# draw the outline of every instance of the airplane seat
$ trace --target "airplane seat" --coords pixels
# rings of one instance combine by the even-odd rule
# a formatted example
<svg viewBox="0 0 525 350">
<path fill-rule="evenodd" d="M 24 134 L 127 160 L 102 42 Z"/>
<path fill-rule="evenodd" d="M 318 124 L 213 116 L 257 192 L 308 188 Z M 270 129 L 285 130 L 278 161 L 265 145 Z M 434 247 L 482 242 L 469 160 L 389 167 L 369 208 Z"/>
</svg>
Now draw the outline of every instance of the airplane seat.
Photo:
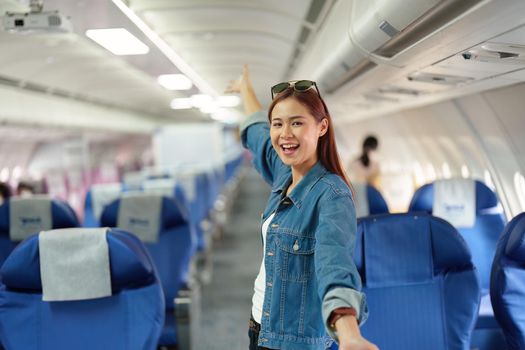
<svg viewBox="0 0 525 350">
<path fill-rule="evenodd" d="M 65 201 L 38 196 L 40 197 L 22 198 L 15 197 L 8 201 L 0 205 L 0 267 L 19 242 L 20 242 L 31 234 L 44 230 L 64 228 L 71 228 L 80 226 L 78 219 L 73 209 Z"/>
<path fill-rule="evenodd" d="M 175 315 L 176 310 L 175 303 L 181 292 L 187 289 L 190 283 L 190 264 L 196 248 L 196 243 L 194 239 L 193 228 L 188 219 L 186 210 L 175 199 L 155 194 L 133 193 L 116 200 L 104 208 L 101 218 L 102 226 L 117 227 L 133 233 L 142 241 L 151 255 L 159 274 L 164 291 L 166 307 L 166 318 L 159 344 L 170 346 L 187 341 L 186 335 L 177 334 L 176 330 L 183 321 L 176 324 Z M 189 315 L 180 315 L 185 317 L 189 319 Z"/>
<path fill-rule="evenodd" d="M 158 277 L 151 258 L 142 244 L 136 237 L 122 230 L 102 228 L 75 228 L 46 231 L 30 236 L 20 244 L 6 260 L 0 271 L 2 282 L 0 286 L 0 338 L 6 350 L 16 349 L 33 350 L 99 349 L 130 350 L 155 350 L 164 320 L 164 298 Z"/>
<path fill-rule="evenodd" d="M 509 350 L 521 350 L 525 349 L 525 237 L 525 213 L 521 213 L 509 222 L 499 240 L 492 268 L 490 290 L 490 294 L 495 316 L 502 328 L 507 345 Z"/>
<path fill-rule="evenodd" d="M 496 194 L 481 181 L 469 179 L 449 179 L 445 180 L 439 180 L 421 187 L 416 191 L 409 206 L 409 212 L 418 212 L 422 211 L 443 218 L 456 227 L 471 249 L 473 260 L 480 274 L 483 295 L 488 295 L 489 291 L 491 267 L 498 239 L 505 225 L 505 219 L 502 212 L 499 208 L 499 202 Z M 444 188 L 443 192 L 439 192 L 437 196 L 433 195 L 435 187 Z M 467 197 L 456 200 L 455 195 L 459 197 L 466 193 Z"/>
<path fill-rule="evenodd" d="M 100 227 L 100 217 L 104 206 L 108 204 L 120 196 L 123 190 L 123 187 L 121 183 L 107 183 L 103 184 L 93 184 L 86 194 L 84 209 L 84 216 L 83 227 Z"/>
<path fill-rule="evenodd" d="M 410 350 L 433 349 L 461 350 L 468 349 L 471 333 L 474 326 L 479 305 L 480 289 L 479 278 L 469 250 L 462 238 L 452 226 L 443 220 L 427 214 L 382 214 L 359 219 L 354 255 L 354 259 L 363 283 L 363 291 L 366 295 L 370 316 L 361 328 L 362 335 L 376 344 L 382 350 Z"/>
<path fill-rule="evenodd" d="M 381 194 L 376 188 L 371 185 L 363 183 L 355 182 L 352 185 L 354 189 L 355 197 L 356 217 L 362 217 L 370 215 L 389 213 L 388 205 Z"/>
<path fill-rule="evenodd" d="M 481 305 L 475 329 L 472 336 L 471 346 L 480 350 L 502 349 L 504 345 L 503 335 L 499 325 L 494 317 L 489 295 L 490 281 L 490 272 L 498 240 L 505 224 L 505 219 L 499 205 L 497 195 L 481 181 L 470 179 L 448 179 L 446 180 L 438 180 L 431 184 L 426 184 L 416 191 L 409 206 L 409 212 L 423 211 L 442 218 L 450 222 L 464 238 L 470 249 L 472 257 L 480 276 L 482 291 Z"/>
</svg>

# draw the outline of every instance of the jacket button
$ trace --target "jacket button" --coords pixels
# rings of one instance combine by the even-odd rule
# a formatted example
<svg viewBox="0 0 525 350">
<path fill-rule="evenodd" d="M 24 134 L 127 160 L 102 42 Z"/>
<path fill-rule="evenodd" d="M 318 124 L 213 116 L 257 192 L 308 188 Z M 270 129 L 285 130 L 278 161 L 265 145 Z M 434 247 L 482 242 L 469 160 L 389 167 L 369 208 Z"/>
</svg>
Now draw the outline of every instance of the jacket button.
<svg viewBox="0 0 525 350">
<path fill-rule="evenodd" d="M 296 251 L 298 251 L 300 247 L 297 240 L 296 240 L 293 246 L 293 250 Z"/>
<path fill-rule="evenodd" d="M 264 316 L 268 317 L 269 315 L 269 313 L 268 312 L 264 312 Z"/>
<path fill-rule="evenodd" d="M 276 228 L 279 227 L 279 224 L 274 223 L 272 224 L 271 225 L 272 228 Z"/>
<path fill-rule="evenodd" d="M 269 256 L 273 256 L 275 254 L 271 251 L 270 251 L 266 254 Z"/>
<path fill-rule="evenodd" d="M 268 282 L 267 285 L 268 287 L 272 287 L 274 285 L 270 282 Z"/>
</svg>

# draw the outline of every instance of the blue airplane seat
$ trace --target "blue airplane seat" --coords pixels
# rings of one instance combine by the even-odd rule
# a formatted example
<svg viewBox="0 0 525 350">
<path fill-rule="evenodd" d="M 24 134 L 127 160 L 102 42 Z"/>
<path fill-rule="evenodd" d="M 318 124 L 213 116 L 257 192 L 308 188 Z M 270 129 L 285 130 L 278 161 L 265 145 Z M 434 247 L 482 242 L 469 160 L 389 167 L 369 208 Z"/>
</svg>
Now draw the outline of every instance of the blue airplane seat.
<svg viewBox="0 0 525 350">
<path fill-rule="evenodd" d="M 358 227 L 354 255 L 354 259 L 363 282 L 363 291 L 366 295 L 370 316 L 361 328 L 362 335 L 376 344 L 382 350 L 419 350 L 424 349 L 441 350 L 465 350 L 469 348 L 470 338 L 476 319 L 480 297 L 480 284 L 476 269 L 473 264 L 470 252 L 463 239 L 451 225 L 441 219 L 423 213 L 418 215 L 408 214 L 385 214 L 366 217 L 358 220 Z"/>
<path fill-rule="evenodd" d="M 86 194 L 84 208 L 84 218 L 82 226 L 85 227 L 100 227 L 100 217 L 104 206 L 108 204 L 120 196 L 123 190 L 123 187 L 121 183 L 108 183 L 104 184 L 93 184 Z"/>
<path fill-rule="evenodd" d="M 158 345 L 173 345 L 177 343 L 177 338 L 174 319 L 174 300 L 182 288 L 187 286 L 189 281 L 189 272 L 191 259 L 196 249 L 196 243 L 193 238 L 193 227 L 189 222 L 185 208 L 172 198 L 162 196 L 137 193 L 132 195 L 118 199 L 106 206 L 102 214 L 101 221 L 102 226 L 122 228 L 137 235 L 143 242 L 152 257 L 159 274 L 164 291 L 166 308 L 166 322 Z M 157 205 L 157 210 L 150 210 Z"/>
<path fill-rule="evenodd" d="M 0 205 L 0 267 L 18 243 L 29 235 L 42 230 L 77 227 L 80 225 L 77 217 L 73 209 L 65 202 L 60 200 L 47 198 L 14 198 Z M 21 207 L 21 214 L 11 213 L 12 202 L 17 202 Z M 19 225 L 11 226 L 11 217 L 12 215 L 17 217 Z M 32 203 L 38 202 L 34 212 L 30 203 Z"/>
<path fill-rule="evenodd" d="M 503 230 L 506 221 L 502 212 L 499 208 L 499 202 L 495 193 L 483 183 L 477 180 L 469 180 L 474 182 L 474 195 L 472 199 L 475 204 L 475 216 L 472 225 L 466 226 L 457 226 L 445 217 L 442 217 L 456 227 L 469 246 L 472 253 L 474 263 L 478 270 L 480 275 L 483 295 L 488 295 L 489 291 L 491 267 L 499 236 Z M 416 191 L 409 206 L 409 212 L 416 212 L 423 211 L 438 216 L 442 216 L 437 214 L 434 205 L 434 183 L 424 185 Z M 451 204 L 448 208 L 452 211 L 456 208 Z M 439 180 L 442 182 L 448 182 L 452 180 Z"/>
<path fill-rule="evenodd" d="M 376 188 L 369 184 L 356 182 L 352 184 L 354 191 L 355 195 L 356 217 L 362 217 L 372 215 L 389 213 L 388 205 L 381 194 Z"/>
<path fill-rule="evenodd" d="M 195 188 L 197 189 L 195 199 L 191 206 L 192 210 L 192 217 L 195 221 L 195 225 L 197 240 L 197 251 L 206 251 L 206 240 L 204 236 L 204 231 L 201 225 L 202 221 L 208 218 L 210 209 L 209 206 L 209 199 L 211 196 L 211 185 L 209 180 L 209 176 L 205 173 L 200 173 L 195 176 Z"/>
<path fill-rule="evenodd" d="M 6 350 L 20 349 L 29 350 L 63 350 L 76 349 L 81 350 L 102 349 L 125 350 L 155 350 L 164 320 L 164 300 L 161 287 L 152 260 L 143 245 L 136 237 L 122 230 L 112 229 L 76 228 L 50 231 L 32 235 L 21 243 L 8 258 L 0 271 L 2 282 L 0 286 L 0 338 Z M 44 235 L 49 233 L 55 238 L 54 253 Z M 79 277 L 88 282 L 78 283 Z"/>
<path fill-rule="evenodd" d="M 492 268 L 490 291 L 490 296 L 492 303 L 495 317 L 503 329 L 504 336 L 509 350 L 521 350 L 525 349 L 525 213 L 521 213 L 513 219 L 507 224 L 498 244 Z"/>
</svg>

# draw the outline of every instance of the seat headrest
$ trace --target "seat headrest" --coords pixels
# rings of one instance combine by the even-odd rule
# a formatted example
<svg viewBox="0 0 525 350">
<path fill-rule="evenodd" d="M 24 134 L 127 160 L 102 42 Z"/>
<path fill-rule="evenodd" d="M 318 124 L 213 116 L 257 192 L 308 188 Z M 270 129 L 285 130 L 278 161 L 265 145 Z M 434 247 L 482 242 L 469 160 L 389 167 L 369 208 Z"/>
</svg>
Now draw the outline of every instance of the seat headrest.
<svg viewBox="0 0 525 350">
<path fill-rule="evenodd" d="M 510 221 L 505 230 L 502 236 L 509 235 L 509 238 L 506 245 L 505 250 L 505 255 L 510 258 L 516 261 L 521 262 L 525 262 L 525 213 L 521 213 Z"/>
<path fill-rule="evenodd" d="M 162 197 L 161 204 L 159 227 L 160 231 L 166 230 L 183 225 L 188 223 L 188 215 L 187 210 L 184 206 L 179 204 L 175 199 L 164 197 Z M 100 220 L 102 226 L 117 227 L 118 215 L 122 200 L 122 198 L 120 198 L 107 205 L 104 209 Z"/>
<path fill-rule="evenodd" d="M 51 199 L 51 219 L 51 227 L 46 227 L 53 229 L 76 227 L 79 227 L 79 221 L 74 211 L 66 202 L 55 199 Z M 0 205 L 0 235 L 9 235 L 11 223 L 11 211 L 12 205 L 11 201 L 7 201 L 2 205 Z M 35 227 L 35 229 L 32 233 L 40 232 L 42 230 L 47 228 L 41 227 Z M 32 201 L 34 198 L 27 198 L 23 201 Z"/>
<path fill-rule="evenodd" d="M 455 228 L 443 220 L 423 213 L 417 215 L 409 214 L 384 214 L 367 217 L 358 220 L 358 230 L 354 260 L 363 277 L 363 281 L 368 288 L 391 286 L 409 283 L 420 283 L 429 282 L 435 276 L 452 269 L 472 268 L 471 256 L 466 244 Z"/>
<path fill-rule="evenodd" d="M 410 212 L 421 211 L 429 213 L 432 213 L 432 209 L 434 194 L 433 184 L 427 184 L 422 186 L 415 192 L 408 209 Z M 475 180 L 475 192 L 476 210 L 476 214 L 480 214 L 481 211 L 498 206 L 499 202 L 497 196 L 489 187 L 479 180 Z"/>
<path fill-rule="evenodd" d="M 370 215 L 389 213 L 388 205 L 382 195 L 374 186 L 368 185 L 367 188 L 367 195 Z"/>
<path fill-rule="evenodd" d="M 155 271 L 151 260 L 142 243 L 134 236 L 124 231 L 117 229 L 108 229 L 106 237 L 108 245 L 109 254 L 112 294 L 118 293 L 121 289 L 131 289 L 149 285 L 156 281 Z M 27 239 L 16 248 L 6 260 L 0 270 L 2 277 L 2 283 L 9 289 L 33 293 L 42 293 L 39 247 L 39 235 L 35 234 Z"/>
</svg>

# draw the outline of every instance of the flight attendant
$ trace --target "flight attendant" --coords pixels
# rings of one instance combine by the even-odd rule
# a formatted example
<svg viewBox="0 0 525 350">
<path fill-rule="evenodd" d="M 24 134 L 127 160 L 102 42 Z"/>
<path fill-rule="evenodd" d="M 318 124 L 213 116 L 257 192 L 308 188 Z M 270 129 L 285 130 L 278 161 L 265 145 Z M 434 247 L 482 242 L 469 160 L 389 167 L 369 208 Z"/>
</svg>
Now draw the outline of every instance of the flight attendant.
<svg viewBox="0 0 525 350">
<path fill-rule="evenodd" d="M 263 260 L 255 283 L 249 333 L 250 349 L 325 350 L 331 345 L 331 338 L 338 339 L 340 350 L 377 350 L 376 346 L 361 336 L 359 327 L 367 318 L 367 307 L 364 295 L 360 292 L 361 280 L 352 258 L 356 233 L 356 218 L 350 185 L 341 166 L 336 148 L 333 127 L 329 113 L 315 82 L 304 80 L 279 83 L 271 88 L 272 100 L 268 113 L 263 112 L 250 81 L 248 69 L 245 65 L 241 77 L 231 83 L 228 92 L 239 92 L 243 99 L 245 111 L 249 117 L 241 124 L 242 144 L 252 152 L 254 166 L 266 182 L 272 186 L 271 194 L 262 218 Z"/>
</svg>

